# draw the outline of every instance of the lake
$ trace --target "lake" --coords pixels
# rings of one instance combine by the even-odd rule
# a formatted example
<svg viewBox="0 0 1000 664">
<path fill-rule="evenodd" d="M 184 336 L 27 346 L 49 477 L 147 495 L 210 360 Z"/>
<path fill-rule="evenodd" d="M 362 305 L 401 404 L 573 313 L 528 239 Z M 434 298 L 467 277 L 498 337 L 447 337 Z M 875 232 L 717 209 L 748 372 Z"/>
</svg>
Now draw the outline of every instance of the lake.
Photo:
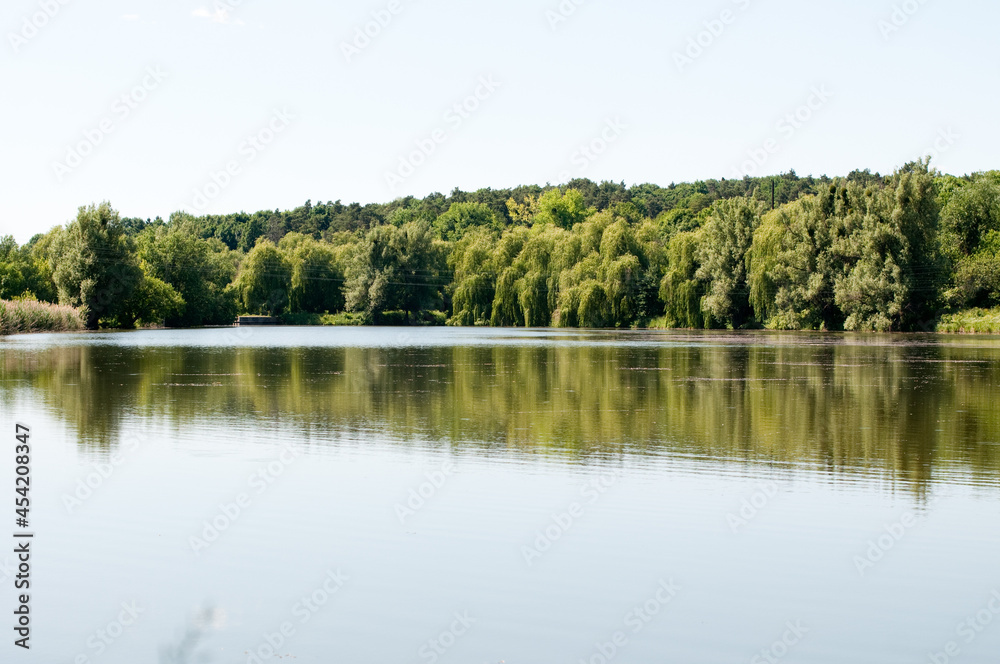
<svg viewBox="0 0 1000 664">
<path fill-rule="evenodd" d="M 32 649 L 22 660 L 48 664 L 305 662 L 396 663 L 695 663 L 996 662 L 1000 639 L 1000 339 L 987 337 L 408 328 L 233 328 L 197 330 L 19 336 L 0 339 L 0 430 L 8 443 L 1 462 L 5 500 L 14 501 L 15 422 L 31 427 Z M 0 554 L 1 604 L 12 626 L 14 554 Z M 4 537 L 13 549 L 14 514 Z"/>
</svg>

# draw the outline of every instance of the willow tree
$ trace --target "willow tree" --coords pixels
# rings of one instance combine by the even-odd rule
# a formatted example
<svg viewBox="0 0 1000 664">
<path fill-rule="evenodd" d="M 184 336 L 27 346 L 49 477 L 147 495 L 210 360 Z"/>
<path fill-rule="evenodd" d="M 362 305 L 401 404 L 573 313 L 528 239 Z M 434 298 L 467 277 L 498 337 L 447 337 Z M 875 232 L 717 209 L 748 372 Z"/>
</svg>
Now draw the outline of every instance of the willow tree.
<svg viewBox="0 0 1000 664">
<path fill-rule="evenodd" d="M 289 233 L 279 242 L 279 249 L 284 253 L 292 268 L 290 282 L 289 301 L 291 312 L 324 313 L 343 311 L 345 305 L 344 288 L 344 274 L 339 264 L 333 247 L 303 234 Z"/>
<path fill-rule="evenodd" d="M 749 197 L 743 197 L 717 201 L 712 207 L 703 229 L 704 241 L 700 244 L 697 259 L 700 264 L 697 274 L 698 278 L 708 283 L 707 291 L 702 301 L 703 312 L 719 323 L 734 328 L 743 328 L 752 320 L 746 264 L 746 256 L 752 244 L 754 232 L 763 212 L 763 204 Z"/>
<path fill-rule="evenodd" d="M 699 265 L 697 257 L 703 234 L 700 230 L 675 233 L 667 245 L 667 268 L 660 285 L 660 297 L 664 304 L 665 323 L 667 327 L 686 328 L 710 327 L 710 319 L 702 314 L 701 301 L 704 294 L 704 283 L 696 277 Z"/>
<path fill-rule="evenodd" d="M 643 275 L 650 264 L 643 248 L 640 244 L 631 225 L 625 221 L 620 219 L 606 229 L 602 237 L 600 250 L 601 264 L 599 271 L 599 278 L 609 303 L 611 319 L 615 327 L 626 327 L 632 325 L 644 314 L 645 304 Z"/>
<path fill-rule="evenodd" d="M 846 317 L 844 329 L 866 331 L 888 331 L 909 329 L 931 318 L 939 287 L 940 263 L 937 251 L 937 236 L 939 215 L 934 179 L 926 162 L 914 162 L 895 172 L 891 187 L 881 191 L 869 189 L 862 191 L 859 185 L 849 184 L 844 193 L 851 208 L 847 212 L 849 233 L 841 241 L 841 252 L 847 268 L 835 285 L 835 301 Z M 850 223 L 852 215 L 860 215 L 860 223 Z"/>
<path fill-rule="evenodd" d="M 557 277 L 553 272 L 553 262 L 558 254 L 557 250 L 567 236 L 567 232 L 547 224 L 536 224 L 533 228 L 515 227 L 502 234 L 493 254 L 492 271 L 496 279 L 496 284 L 490 324 L 496 326 L 549 326 L 558 298 Z"/>
<path fill-rule="evenodd" d="M 496 282 L 495 292 L 490 324 L 498 327 L 523 325 L 523 316 L 516 288 L 517 281 L 523 275 L 522 266 L 514 264 L 530 235 L 529 229 L 525 227 L 516 227 L 504 233 L 497 244 L 493 257 Z"/>
<path fill-rule="evenodd" d="M 247 255 L 241 264 L 239 274 L 233 285 L 243 311 L 252 314 L 261 314 L 275 316 L 280 314 L 288 307 L 292 270 L 291 265 L 285 256 L 274 243 L 266 239 L 261 239 Z"/>
<path fill-rule="evenodd" d="M 493 233 L 484 228 L 479 228 L 465 234 L 463 238 L 456 243 L 448 259 L 453 275 L 453 293 L 452 298 L 453 314 L 448 324 L 463 326 L 480 325 L 488 325 L 492 317 L 494 296 L 496 291 L 496 275 L 493 251 L 496 245 L 496 239 Z"/>
<path fill-rule="evenodd" d="M 559 269 L 558 322 L 559 326 L 596 327 L 627 327 L 635 324 L 648 313 L 648 286 L 646 278 L 650 263 L 646 245 L 640 241 L 634 224 L 610 211 L 605 211 L 594 215 L 585 222 L 574 226 L 572 234 L 563 241 L 564 248 L 557 252 Z"/>
<path fill-rule="evenodd" d="M 532 233 L 515 262 L 516 267 L 521 276 L 514 284 L 518 303 L 523 316 L 523 325 L 527 327 L 550 326 L 557 299 L 556 279 L 549 268 L 556 246 L 566 233 L 556 229 L 548 228 L 544 226 Z"/>
<path fill-rule="evenodd" d="M 747 257 L 749 277 L 750 303 L 759 322 L 770 329 L 837 329 L 843 322 L 834 301 L 834 284 L 838 274 L 839 261 L 832 250 L 832 231 L 834 218 L 823 211 L 833 208 L 836 186 L 821 197 L 807 197 L 765 214 L 754 234 L 753 243 Z"/>
<path fill-rule="evenodd" d="M 601 261 L 599 252 L 591 251 L 580 260 L 562 270 L 559 276 L 558 317 L 557 322 L 560 327 L 607 327 L 610 323 L 610 311 L 607 305 L 607 295 L 597 278 Z"/>
</svg>

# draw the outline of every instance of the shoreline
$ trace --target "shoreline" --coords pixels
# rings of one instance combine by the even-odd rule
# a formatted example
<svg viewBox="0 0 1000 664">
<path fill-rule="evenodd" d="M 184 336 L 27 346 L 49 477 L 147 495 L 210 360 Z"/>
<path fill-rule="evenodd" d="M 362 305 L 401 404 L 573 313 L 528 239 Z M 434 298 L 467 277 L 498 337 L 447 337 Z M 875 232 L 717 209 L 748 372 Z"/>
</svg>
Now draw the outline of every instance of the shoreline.
<svg viewBox="0 0 1000 664">
<path fill-rule="evenodd" d="M 819 335 L 831 335 L 847 337 L 870 336 L 890 337 L 913 336 L 978 337 L 1000 336 L 1000 331 L 938 330 L 924 331 L 855 332 L 857 331 L 746 329 L 736 330 L 720 329 L 648 327 L 614 328 L 563 327 L 531 327 L 463 326 L 431 325 L 338 325 L 293 323 L 256 326 L 244 326 L 254 329 L 297 328 L 326 328 L 415 329 L 444 328 L 478 330 L 543 330 L 556 332 L 564 331 L 623 332 L 663 332 L 725 334 L 763 334 L 812 336 Z M 222 330 L 240 327 L 236 324 L 229 326 L 176 327 L 104 328 L 94 330 L 82 329 L 31 329 L 12 332 L 0 331 L 0 340 L 11 337 L 46 334 L 98 334 L 149 331 Z"/>
</svg>

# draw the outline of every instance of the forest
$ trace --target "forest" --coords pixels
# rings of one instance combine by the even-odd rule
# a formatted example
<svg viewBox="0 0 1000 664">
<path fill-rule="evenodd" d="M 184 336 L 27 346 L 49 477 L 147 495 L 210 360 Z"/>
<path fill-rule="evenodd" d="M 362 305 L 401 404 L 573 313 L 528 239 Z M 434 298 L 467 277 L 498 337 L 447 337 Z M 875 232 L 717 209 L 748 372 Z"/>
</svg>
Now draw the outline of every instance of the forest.
<svg viewBox="0 0 1000 664">
<path fill-rule="evenodd" d="M 279 316 L 287 324 L 427 324 L 617 328 L 639 327 L 859 331 L 931 331 L 943 321 L 1000 308 L 1000 170 L 955 177 L 938 172 L 926 161 L 915 161 L 888 175 L 857 170 L 844 177 L 799 177 L 794 171 L 773 177 L 699 181 L 666 186 L 575 180 L 561 186 L 528 186 L 401 198 L 386 204 L 307 203 L 296 209 L 200 216 L 175 211 L 167 220 L 124 218 L 107 202 L 81 207 L 76 218 L 19 246 L 11 236 L 0 238 L 0 300 L 57 304 L 77 310 L 86 329 L 230 325 L 238 314 Z"/>
</svg>

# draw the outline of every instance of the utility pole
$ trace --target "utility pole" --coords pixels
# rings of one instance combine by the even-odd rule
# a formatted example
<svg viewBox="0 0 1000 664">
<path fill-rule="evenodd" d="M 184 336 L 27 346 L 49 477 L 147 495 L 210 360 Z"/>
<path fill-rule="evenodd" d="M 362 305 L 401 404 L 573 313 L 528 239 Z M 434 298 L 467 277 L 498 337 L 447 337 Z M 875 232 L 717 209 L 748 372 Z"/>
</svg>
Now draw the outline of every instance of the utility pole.
<svg viewBox="0 0 1000 664">
<path fill-rule="evenodd" d="M 775 208 L 775 184 L 773 176 L 771 182 L 771 210 L 773 211 Z"/>
</svg>

